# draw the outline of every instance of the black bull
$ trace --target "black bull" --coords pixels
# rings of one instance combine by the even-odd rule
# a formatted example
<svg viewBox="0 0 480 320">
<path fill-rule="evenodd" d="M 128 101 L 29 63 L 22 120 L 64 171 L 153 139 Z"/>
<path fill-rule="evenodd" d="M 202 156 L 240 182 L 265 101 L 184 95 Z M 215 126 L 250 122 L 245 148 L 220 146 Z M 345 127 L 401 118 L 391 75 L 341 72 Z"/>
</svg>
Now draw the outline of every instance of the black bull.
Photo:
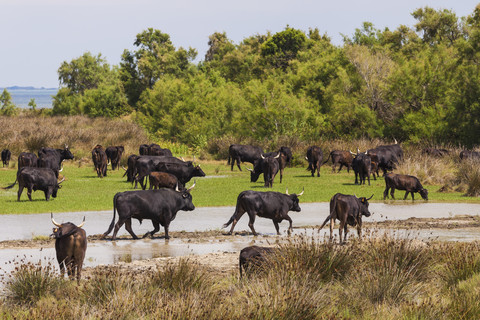
<svg viewBox="0 0 480 320">
<path fill-rule="evenodd" d="M 57 178 L 54 171 L 48 168 L 25 167 L 18 169 L 16 181 L 11 185 L 5 188 L 6 189 L 14 188 L 13 187 L 18 181 L 19 187 L 17 195 L 17 201 L 19 201 L 24 188 L 27 188 L 27 195 L 30 201 L 32 201 L 31 195 L 33 191 L 39 190 L 44 191 L 46 201 L 49 201 L 50 196 L 56 198 L 58 189 L 61 188 L 60 184 L 65 180 L 63 179 L 59 182 L 57 182 Z"/>
<path fill-rule="evenodd" d="M 234 165 L 236 161 L 238 167 L 241 172 L 242 170 L 239 163 L 243 162 L 248 162 L 254 164 L 256 160 L 260 159 L 263 153 L 263 149 L 260 147 L 248 145 L 231 144 L 229 148 L 229 154 L 227 164 L 231 164 L 231 170 L 233 171 Z"/>
<path fill-rule="evenodd" d="M 399 163 L 399 161 L 403 160 L 403 151 L 398 143 L 394 143 L 396 144 L 390 145 L 377 146 L 376 148 L 367 150 L 367 154 L 371 157 L 372 161 L 377 164 L 377 168 L 382 170 L 384 176 L 387 171 L 394 169 L 395 165 Z M 377 173 L 378 176 L 378 170 Z"/>
<path fill-rule="evenodd" d="M 312 146 L 307 149 L 306 158 L 309 164 L 307 170 L 311 170 L 311 175 L 313 178 L 315 171 L 317 171 L 317 177 L 320 177 L 320 168 L 322 164 L 323 156 L 323 152 L 320 147 L 316 146 Z"/>
<path fill-rule="evenodd" d="M 110 146 L 105 149 L 106 157 L 107 155 L 107 160 L 111 162 L 112 170 L 119 169 L 120 164 L 122 155 L 124 151 L 124 147 L 122 146 Z"/>
<path fill-rule="evenodd" d="M 84 225 L 85 217 L 79 226 L 69 222 L 61 224 L 57 223 L 53 218 L 53 214 L 51 216 L 52 223 L 56 226 L 53 230 L 51 237 L 56 239 L 55 242 L 56 257 L 59 264 L 61 275 L 63 277 L 66 268 L 68 276 L 72 279 L 77 278 L 78 282 L 81 277 L 81 272 L 87 247 L 87 239 L 85 231 L 82 227 Z"/>
<path fill-rule="evenodd" d="M 255 245 L 253 246 L 246 247 L 241 250 L 239 257 L 239 269 L 240 277 L 243 277 L 242 270 L 244 270 L 247 275 L 254 271 L 259 269 L 261 270 L 263 265 L 268 261 L 268 256 L 274 254 L 277 248 L 267 247 L 260 247 Z"/>
<path fill-rule="evenodd" d="M 151 220 L 154 227 L 154 230 L 145 234 L 144 237 L 149 235 L 152 236 L 159 231 L 161 224 L 165 230 L 165 239 L 169 239 L 168 231 L 170 223 L 175 219 L 176 215 L 179 210 L 188 211 L 193 211 L 195 207 L 192 202 L 192 198 L 190 191 L 195 185 L 182 191 L 168 189 L 148 190 L 129 191 L 118 193 L 114 196 L 113 203 L 113 218 L 108 230 L 102 235 L 102 239 L 109 234 L 115 225 L 115 229 L 112 236 L 112 240 L 116 240 L 116 235 L 121 226 L 125 223 L 125 228 L 134 239 L 138 239 L 131 227 L 131 218 L 139 219 L 140 223 L 145 219 Z M 115 224 L 116 210 L 118 211 L 119 221 Z"/>
<path fill-rule="evenodd" d="M 250 219 L 248 224 L 254 235 L 257 235 L 254 226 L 255 219 L 257 215 L 264 218 L 272 219 L 278 235 L 280 234 L 279 229 L 279 223 L 284 220 L 289 221 L 289 226 L 288 233 L 292 232 L 292 221 L 288 214 L 289 211 L 293 211 L 300 212 L 299 201 L 298 197 L 302 195 L 303 191 L 299 195 L 293 194 L 289 195 L 288 192 L 284 194 L 277 192 L 260 192 L 248 190 L 240 193 L 237 199 L 236 208 L 234 213 L 227 223 L 222 226 L 225 228 L 232 224 L 229 234 L 232 234 L 235 226 L 246 211 Z"/>
<path fill-rule="evenodd" d="M 362 215 L 369 217 L 371 214 L 368 208 L 369 204 L 368 202 L 373 196 L 373 195 L 369 198 L 362 197 L 358 198 L 355 196 L 337 193 L 330 199 L 330 213 L 319 229 L 322 229 L 329 220 L 330 222 L 330 240 L 333 240 L 333 231 L 335 220 L 336 219 L 340 220 L 339 235 L 340 244 L 342 241 L 342 229 L 345 233 L 344 241 L 346 241 L 348 232 L 347 225 L 357 226 L 357 231 L 359 238 L 361 237 Z"/>
<path fill-rule="evenodd" d="M 385 178 L 386 187 L 384 191 L 384 201 L 388 196 L 388 192 L 390 188 L 390 194 L 393 200 L 394 198 L 394 193 L 395 189 L 402 190 L 406 191 L 404 198 L 405 201 L 409 193 L 411 193 L 412 201 L 414 200 L 414 192 L 419 192 L 421 196 L 424 200 L 428 200 L 428 190 L 423 187 L 418 178 L 408 175 L 396 174 L 392 173 L 388 173 Z"/>
</svg>

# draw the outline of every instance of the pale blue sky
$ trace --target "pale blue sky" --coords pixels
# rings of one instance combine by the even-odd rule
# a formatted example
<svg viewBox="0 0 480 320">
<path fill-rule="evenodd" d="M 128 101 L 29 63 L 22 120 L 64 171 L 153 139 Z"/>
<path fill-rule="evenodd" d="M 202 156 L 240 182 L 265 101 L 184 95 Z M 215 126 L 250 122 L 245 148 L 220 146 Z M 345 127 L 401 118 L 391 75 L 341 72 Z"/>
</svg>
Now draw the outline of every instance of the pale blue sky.
<svg viewBox="0 0 480 320">
<path fill-rule="evenodd" d="M 135 36 L 147 28 L 152 27 L 170 35 L 172 42 L 176 47 L 197 48 L 199 60 L 203 60 L 208 44 L 208 37 L 215 32 L 226 32 L 229 39 L 237 44 L 248 36 L 282 31 L 287 25 L 308 32 L 308 28 L 316 28 L 330 36 L 335 44 L 341 45 L 341 34 L 350 35 L 366 21 L 372 22 L 377 29 L 389 28 L 396 29 L 401 23 L 412 27 L 415 21 L 410 15 L 415 9 L 427 6 L 437 9 L 451 9 L 459 16 L 467 16 L 473 12 L 479 0 L 405 0 L 401 1 L 377 0 L 345 0 L 341 1 L 297 0 L 245 0 L 241 1 L 215 0 L 134 0 L 0 0 L 0 25 L 2 44 L 0 50 L 0 87 L 12 86 L 59 87 L 57 71 L 62 61 L 70 61 L 88 51 L 95 55 L 101 53 L 110 64 L 118 64 L 124 49 L 132 50 Z"/>
</svg>

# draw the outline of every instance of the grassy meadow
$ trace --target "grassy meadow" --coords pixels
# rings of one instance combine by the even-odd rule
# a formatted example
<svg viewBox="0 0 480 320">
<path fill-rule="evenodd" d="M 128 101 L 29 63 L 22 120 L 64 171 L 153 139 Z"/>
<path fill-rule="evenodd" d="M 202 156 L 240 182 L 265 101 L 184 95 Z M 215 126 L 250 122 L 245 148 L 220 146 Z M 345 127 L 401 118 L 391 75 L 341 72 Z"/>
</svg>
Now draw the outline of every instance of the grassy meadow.
<svg viewBox="0 0 480 320">
<path fill-rule="evenodd" d="M 235 167 L 233 172 L 225 161 L 210 161 L 198 161 L 205 172 L 207 177 L 195 179 L 197 183 L 192 193 L 194 203 L 197 207 L 214 206 L 235 206 L 237 195 L 242 191 L 246 190 L 286 192 L 287 187 L 290 193 L 299 193 L 305 188 L 305 194 L 300 198 L 301 202 L 327 202 L 337 192 L 369 197 L 373 194 L 372 202 L 383 201 L 383 192 L 385 188 L 384 180 L 382 176 L 375 180 L 371 179 L 371 185 L 355 185 L 353 172 L 348 173 L 345 169 L 338 173 L 332 173 L 329 165 L 322 166 L 320 177 L 312 177 L 305 167 L 289 167 L 285 169 L 282 183 L 279 182 L 279 174 L 275 179 L 273 188 L 269 189 L 263 187 L 263 174 L 256 183 L 250 183 L 250 172 L 245 169 L 241 172 Z M 113 171 L 109 170 L 106 178 L 98 178 L 92 164 L 87 161 L 74 161 L 65 162 L 63 173 L 66 179 L 63 183 L 56 199 L 46 202 L 43 191 L 34 191 L 32 195 L 33 202 L 28 200 L 26 188 L 22 191 L 21 202 L 17 202 L 18 185 L 8 190 L 0 190 L 0 214 L 60 212 L 91 211 L 111 210 L 113 206 L 112 201 L 115 193 L 134 189 L 132 184 L 126 182 L 123 169 Z M 438 192 L 441 186 L 424 184 L 429 191 L 429 201 L 436 202 L 480 202 L 478 197 L 466 197 L 460 192 Z M 7 169 L 0 169 L 0 186 L 4 187 L 14 182 L 16 175 L 16 167 Z M 395 194 L 397 200 L 386 200 L 390 203 L 402 203 L 404 194 L 402 190 L 397 190 Z M 415 193 L 415 201 L 422 202 L 420 195 Z M 411 201 L 410 195 L 406 201 Z M 193 180 L 187 186 L 193 184 Z"/>
</svg>

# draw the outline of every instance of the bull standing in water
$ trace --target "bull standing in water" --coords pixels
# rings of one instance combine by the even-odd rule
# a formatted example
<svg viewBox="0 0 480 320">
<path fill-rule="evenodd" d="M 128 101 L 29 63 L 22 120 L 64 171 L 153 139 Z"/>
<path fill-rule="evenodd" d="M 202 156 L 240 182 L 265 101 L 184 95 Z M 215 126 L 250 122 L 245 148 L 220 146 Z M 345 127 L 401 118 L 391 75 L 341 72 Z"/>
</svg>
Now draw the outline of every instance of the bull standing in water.
<svg viewBox="0 0 480 320">
<path fill-rule="evenodd" d="M 358 198 L 354 195 L 346 195 L 338 193 L 330 199 L 330 214 L 326 219 L 319 229 L 322 229 L 330 219 L 330 240 L 333 240 L 333 230 L 336 218 L 340 221 L 339 236 L 340 243 L 342 243 L 342 229 L 345 235 L 343 241 L 346 241 L 348 232 L 347 225 L 357 226 L 357 232 L 360 239 L 361 237 L 362 215 L 369 217 L 371 214 L 368 208 L 369 204 L 368 202 L 373 196 L 373 195 L 369 198 L 362 197 Z"/>
<path fill-rule="evenodd" d="M 84 259 L 87 246 L 87 239 L 85 231 L 82 227 L 85 222 L 85 217 L 79 226 L 69 222 L 61 224 L 57 223 L 53 218 L 53 213 L 51 216 L 52 223 L 56 226 L 53 230 L 53 232 L 50 237 L 55 238 L 55 247 L 57 260 L 59 264 L 61 276 L 63 277 L 65 272 L 66 267 L 68 276 L 72 279 L 77 278 L 77 282 L 79 282 Z"/>
</svg>

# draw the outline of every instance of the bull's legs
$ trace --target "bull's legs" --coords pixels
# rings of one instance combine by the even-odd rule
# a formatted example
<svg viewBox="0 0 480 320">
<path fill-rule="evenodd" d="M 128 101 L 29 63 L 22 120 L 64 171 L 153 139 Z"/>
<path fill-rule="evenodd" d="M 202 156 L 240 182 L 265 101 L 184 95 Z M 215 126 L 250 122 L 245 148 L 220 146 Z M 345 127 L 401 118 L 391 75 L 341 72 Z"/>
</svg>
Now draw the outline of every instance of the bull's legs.
<svg viewBox="0 0 480 320">
<path fill-rule="evenodd" d="M 19 184 L 19 188 L 17 194 L 17 201 L 20 201 L 20 198 L 23 191 L 24 186 L 20 185 Z"/>
<path fill-rule="evenodd" d="M 229 232 L 229 234 L 232 234 L 235 226 L 239 220 L 243 215 L 246 212 L 241 209 L 241 207 L 238 211 L 236 210 L 234 214 L 234 217 L 231 228 Z"/>
<path fill-rule="evenodd" d="M 319 161 L 316 166 L 317 172 L 317 177 L 320 177 L 320 168 L 321 164 Z"/>
<path fill-rule="evenodd" d="M 279 228 L 279 223 L 277 221 L 273 220 L 273 223 L 275 227 L 277 234 L 278 235 L 280 235 Z"/>
<path fill-rule="evenodd" d="M 27 187 L 27 195 L 30 201 L 32 201 L 32 197 L 31 196 L 33 191 L 32 187 Z"/>
<path fill-rule="evenodd" d="M 167 223 L 164 225 L 165 233 L 165 238 L 166 240 L 170 239 L 170 237 L 168 233 L 169 229 L 169 223 Z"/>
<path fill-rule="evenodd" d="M 255 217 L 255 213 L 253 213 L 253 214 L 249 212 L 248 215 L 249 213 L 249 221 L 248 225 L 252 231 L 255 237 L 256 235 L 257 237 L 257 234 L 254 228 Z M 277 232 L 278 234 L 278 229 Z"/>
<path fill-rule="evenodd" d="M 346 222 L 344 225 L 344 240 L 343 242 L 344 244 L 347 240 L 348 230 L 348 225 Z"/>
<path fill-rule="evenodd" d="M 131 226 L 131 220 L 132 222 L 131 218 L 125 220 L 125 226 L 126 230 L 130 233 L 133 238 L 134 239 L 138 239 L 138 237 L 136 235 L 133 231 L 132 227 Z"/>
<path fill-rule="evenodd" d="M 393 200 L 395 200 L 394 196 L 394 192 L 395 190 L 392 186 L 390 193 L 391 196 Z"/>
<path fill-rule="evenodd" d="M 280 184 L 282 182 L 283 174 L 284 169 L 280 169 Z"/>
<path fill-rule="evenodd" d="M 362 224 L 362 220 L 360 219 L 358 219 L 357 228 L 357 233 L 360 240 L 361 240 L 362 230 L 361 232 Z"/>
<path fill-rule="evenodd" d="M 338 170 L 337 173 L 339 173 L 343 167 L 343 165 L 341 162 Z"/>
<path fill-rule="evenodd" d="M 335 221 L 335 219 L 331 218 L 330 221 L 330 235 L 329 240 L 332 241 L 333 239 L 333 233 Z"/>
<path fill-rule="evenodd" d="M 288 221 L 289 221 L 289 227 L 287 233 L 288 231 L 288 235 L 290 235 L 293 230 L 293 226 L 292 219 L 287 215 L 285 219 Z"/>
<path fill-rule="evenodd" d="M 388 193 L 389 187 L 387 186 L 384 191 L 383 193 L 384 199 L 385 201 L 388 196 Z"/>
<path fill-rule="evenodd" d="M 237 166 L 238 167 L 241 172 L 242 170 L 240 165 L 241 161 L 241 160 L 239 156 L 236 160 Z M 233 166 L 232 169 L 233 171 Z"/>
<path fill-rule="evenodd" d="M 142 237 L 144 238 L 148 236 L 149 234 L 153 239 L 153 235 L 160 230 L 160 227 L 159 222 L 153 221 L 152 219 L 152 223 L 154 227 L 154 230 L 150 231 L 152 232 L 148 232 Z"/>
</svg>

